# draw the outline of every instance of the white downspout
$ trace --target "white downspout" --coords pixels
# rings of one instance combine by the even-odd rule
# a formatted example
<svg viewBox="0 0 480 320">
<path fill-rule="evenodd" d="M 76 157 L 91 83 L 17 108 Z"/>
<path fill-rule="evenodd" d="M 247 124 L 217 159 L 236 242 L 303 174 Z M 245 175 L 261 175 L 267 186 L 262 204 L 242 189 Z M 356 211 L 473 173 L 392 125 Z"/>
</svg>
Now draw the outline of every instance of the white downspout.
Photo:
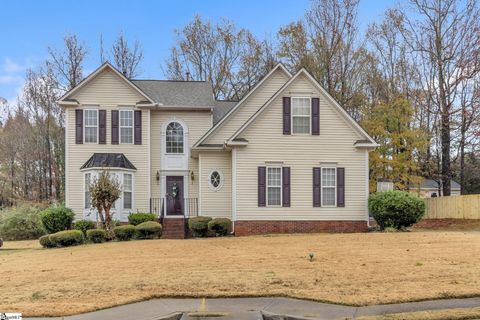
<svg viewBox="0 0 480 320">
<path fill-rule="evenodd" d="M 232 150 L 231 154 L 232 162 L 232 230 L 231 234 L 235 234 L 235 223 L 237 216 L 237 164 L 236 157 L 237 151 L 236 147 L 233 147 Z"/>
</svg>

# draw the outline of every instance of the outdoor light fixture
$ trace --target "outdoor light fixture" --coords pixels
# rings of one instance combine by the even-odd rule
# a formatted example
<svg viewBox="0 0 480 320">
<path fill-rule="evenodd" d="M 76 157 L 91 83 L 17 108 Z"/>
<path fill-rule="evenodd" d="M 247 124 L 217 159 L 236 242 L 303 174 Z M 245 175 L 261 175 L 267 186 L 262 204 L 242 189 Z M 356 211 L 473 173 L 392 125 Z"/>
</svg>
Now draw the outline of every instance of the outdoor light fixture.
<svg viewBox="0 0 480 320">
<path fill-rule="evenodd" d="M 160 179 L 160 173 L 158 170 L 156 173 L 156 179 L 158 183 Z"/>
<path fill-rule="evenodd" d="M 194 181 L 195 179 L 195 175 L 193 170 L 191 170 L 190 175 L 191 180 Z"/>
</svg>

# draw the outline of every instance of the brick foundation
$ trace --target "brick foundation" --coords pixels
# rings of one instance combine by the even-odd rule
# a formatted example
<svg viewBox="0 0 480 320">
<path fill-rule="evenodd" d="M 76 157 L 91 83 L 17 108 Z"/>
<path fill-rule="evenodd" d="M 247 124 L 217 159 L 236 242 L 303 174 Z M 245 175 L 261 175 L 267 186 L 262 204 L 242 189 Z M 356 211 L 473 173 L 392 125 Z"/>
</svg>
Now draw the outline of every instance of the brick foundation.
<svg viewBox="0 0 480 320">
<path fill-rule="evenodd" d="M 463 226 L 472 224 L 480 222 L 478 219 L 424 219 L 419 222 L 412 227 L 416 228 L 437 229 L 447 228 L 453 226 Z"/>
<path fill-rule="evenodd" d="M 366 221 L 284 221 L 265 220 L 261 221 L 235 221 L 235 236 L 241 236 L 267 234 L 298 233 L 318 233 L 323 232 L 338 233 L 366 232 L 368 229 Z"/>
</svg>

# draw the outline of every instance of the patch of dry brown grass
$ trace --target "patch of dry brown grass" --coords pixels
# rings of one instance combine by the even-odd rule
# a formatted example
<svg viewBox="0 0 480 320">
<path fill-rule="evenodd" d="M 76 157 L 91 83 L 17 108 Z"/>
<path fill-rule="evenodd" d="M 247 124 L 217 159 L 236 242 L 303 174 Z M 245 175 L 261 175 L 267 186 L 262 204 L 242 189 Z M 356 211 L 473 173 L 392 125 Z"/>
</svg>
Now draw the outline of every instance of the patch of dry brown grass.
<svg viewBox="0 0 480 320">
<path fill-rule="evenodd" d="M 399 313 L 389 314 L 378 316 L 359 317 L 357 320 L 455 320 L 480 319 L 480 308 L 460 308 L 456 309 L 439 310 L 427 311 L 413 312 L 403 313 Z"/>
<path fill-rule="evenodd" d="M 58 249 L 40 249 L 35 242 L 5 243 L 5 250 L 0 248 L 0 310 L 22 312 L 27 316 L 56 316 L 79 313 L 155 297 L 193 297 L 286 296 L 353 305 L 377 304 L 452 297 L 480 296 L 480 233 L 442 232 L 412 232 L 406 233 L 334 234 L 274 236 L 180 240 L 162 240 L 117 242 Z M 309 255 L 315 253 L 314 261 L 310 262 Z"/>
</svg>

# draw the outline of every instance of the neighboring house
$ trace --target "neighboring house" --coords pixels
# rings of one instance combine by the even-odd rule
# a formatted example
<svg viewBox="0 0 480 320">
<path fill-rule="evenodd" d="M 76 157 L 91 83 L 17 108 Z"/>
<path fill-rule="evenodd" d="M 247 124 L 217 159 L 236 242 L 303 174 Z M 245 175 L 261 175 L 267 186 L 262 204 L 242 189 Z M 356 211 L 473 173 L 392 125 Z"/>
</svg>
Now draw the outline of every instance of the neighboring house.
<svg viewBox="0 0 480 320">
<path fill-rule="evenodd" d="M 77 219 L 96 219 L 96 214 L 90 207 L 89 184 L 102 169 L 108 169 L 122 184 L 122 197 L 115 203 L 114 218 L 125 222 L 130 212 L 154 212 L 163 218 L 164 227 L 171 225 L 183 226 L 184 219 L 195 215 L 232 218 L 236 235 L 288 232 L 311 232 L 326 231 L 349 232 L 366 230 L 368 218 L 367 202 L 368 192 L 368 152 L 377 146 L 373 140 L 304 69 L 292 76 L 280 63 L 272 70 L 239 102 L 214 101 L 211 83 L 191 81 L 129 80 L 109 64 L 105 63 L 58 101 L 66 112 L 66 205 L 74 210 Z"/>
<path fill-rule="evenodd" d="M 438 182 L 432 179 L 425 178 L 419 187 L 410 190 L 423 198 L 428 198 L 441 196 L 441 188 Z M 451 180 L 451 196 L 461 195 L 461 188 L 460 184 L 453 180 Z"/>
</svg>

